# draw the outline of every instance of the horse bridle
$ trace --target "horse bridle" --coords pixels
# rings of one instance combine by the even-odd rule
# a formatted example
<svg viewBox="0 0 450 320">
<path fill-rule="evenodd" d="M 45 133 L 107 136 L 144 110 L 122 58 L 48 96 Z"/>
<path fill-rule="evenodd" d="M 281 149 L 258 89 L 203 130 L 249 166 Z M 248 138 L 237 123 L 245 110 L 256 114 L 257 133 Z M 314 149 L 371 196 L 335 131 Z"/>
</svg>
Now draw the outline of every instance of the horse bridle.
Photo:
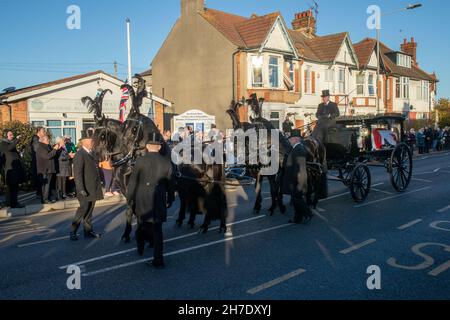
<svg viewBox="0 0 450 320">
<path fill-rule="evenodd" d="M 128 153 L 125 157 L 119 160 L 112 163 L 113 167 L 119 167 L 124 165 L 131 161 L 134 157 L 135 152 L 142 149 L 138 147 L 138 142 L 139 136 L 142 130 L 143 124 L 144 123 L 140 120 L 134 119 L 129 119 L 126 121 L 136 122 L 138 123 L 138 127 L 133 143 L 132 142 L 132 147 Z"/>
</svg>

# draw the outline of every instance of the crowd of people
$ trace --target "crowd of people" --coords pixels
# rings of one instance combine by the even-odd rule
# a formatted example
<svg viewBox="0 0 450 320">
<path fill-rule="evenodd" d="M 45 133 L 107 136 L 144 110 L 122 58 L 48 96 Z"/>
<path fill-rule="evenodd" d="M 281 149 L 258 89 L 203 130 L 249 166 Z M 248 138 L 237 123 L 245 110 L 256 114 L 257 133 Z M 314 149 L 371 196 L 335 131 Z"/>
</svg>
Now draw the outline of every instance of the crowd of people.
<svg viewBox="0 0 450 320">
<path fill-rule="evenodd" d="M 30 143 L 31 161 L 31 176 L 27 176 L 24 165 L 23 153 L 18 146 L 23 145 L 22 140 L 23 136 L 17 136 L 11 131 L 7 132 L 0 145 L 0 151 L 1 167 L 4 172 L 4 182 L 6 186 L 6 200 L 5 205 L 12 208 L 22 208 L 25 206 L 18 201 L 19 189 L 20 184 L 30 182 L 32 188 L 36 193 L 36 195 L 42 204 L 48 204 L 67 199 L 76 197 L 75 176 L 74 178 L 73 165 L 74 158 L 81 145 L 81 140 L 76 146 L 72 141 L 71 137 L 55 137 L 52 142 L 49 134 L 44 127 L 37 127 Z M 104 190 L 104 195 L 106 198 L 119 195 L 119 190 L 114 182 L 112 165 L 109 160 L 99 163 L 100 173 Z"/>
<path fill-rule="evenodd" d="M 424 154 L 436 151 L 450 150 L 450 127 L 445 127 L 444 129 L 438 128 L 424 127 L 416 132 L 415 129 L 411 129 L 406 135 L 408 143 L 410 146 L 413 152 L 418 152 L 418 154 Z"/>
</svg>

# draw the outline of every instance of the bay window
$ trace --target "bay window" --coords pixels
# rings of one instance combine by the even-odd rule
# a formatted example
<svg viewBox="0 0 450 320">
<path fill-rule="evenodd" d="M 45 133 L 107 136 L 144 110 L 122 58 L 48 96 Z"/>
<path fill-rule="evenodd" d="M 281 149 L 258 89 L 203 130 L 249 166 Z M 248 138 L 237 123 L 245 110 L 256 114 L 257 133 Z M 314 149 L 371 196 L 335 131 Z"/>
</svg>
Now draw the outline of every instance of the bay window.
<svg viewBox="0 0 450 320">
<path fill-rule="evenodd" d="M 372 75 L 371 73 L 368 77 L 368 91 L 370 96 L 374 96 L 375 94 L 374 77 L 373 73 Z"/>
<path fill-rule="evenodd" d="M 311 94 L 312 93 L 311 72 L 311 67 L 306 67 L 305 74 L 305 93 Z"/>
<path fill-rule="evenodd" d="M 421 87 L 422 94 L 422 98 L 424 101 L 428 101 L 429 99 L 429 82 L 427 81 L 421 81 L 421 83 L 422 89 Z"/>
<path fill-rule="evenodd" d="M 271 88 L 279 88 L 279 58 L 274 56 L 271 56 L 269 60 L 269 84 Z"/>
<path fill-rule="evenodd" d="M 345 78 L 345 69 L 339 69 L 338 76 L 338 90 L 340 94 L 345 94 L 346 87 Z"/>
<path fill-rule="evenodd" d="M 263 87 L 263 69 L 264 61 L 262 56 L 252 56 L 251 60 L 252 68 L 252 87 Z"/>
<path fill-rule="evenodd" d="M 329 69 L 325 71 L 325 80 L 327 88 L 332 94 L 335 92 L 335 73 L 334 69 Z"/>
<path fill-rule="evenodd" d="M 363 74 L 358 74 L 356 77 L 356 83 L 357 91 L 357 95 L 364 95 L 365 89 L 364 91 L 365 81 L 365 75 Z"/>
<path fill-rule="evenodd" d="M 401 88 L 401 98 L 405 99 L 409 99 L 409 87 L 410 79 L 406 77 L 402 77 L 400 78 Z"/>
</svg>

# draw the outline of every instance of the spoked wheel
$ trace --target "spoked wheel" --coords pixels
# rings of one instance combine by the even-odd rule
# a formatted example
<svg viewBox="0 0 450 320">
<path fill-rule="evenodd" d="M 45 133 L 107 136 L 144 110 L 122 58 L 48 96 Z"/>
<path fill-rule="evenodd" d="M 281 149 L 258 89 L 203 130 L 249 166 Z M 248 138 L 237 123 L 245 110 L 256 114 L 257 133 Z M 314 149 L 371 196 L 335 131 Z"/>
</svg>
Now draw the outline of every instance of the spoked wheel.
<svg viewBox="0 0 450 320">
<path fill-rule="evenodd" d="M 360 203 L 365 201 L 368 196 L 371 186 L 371 174 L 368 166 L 363 164 L 358 164 L 354 169 L 351 174 L 349 188 L 353 199 L 356 203 Z"/>
<path fill-rule="evenodd" d="M 405 191 L 409 185 L 411 181 L 412 177 L 413 163 L 412 156 L 411 152 L 409 148 L 406 144 L 402 143 L 397 146 L 393 152 L 391 156 L 390 163 L 388 169 L 392 186 L 394 187 L 396 191 L 401 192 Z"/>
</svg>

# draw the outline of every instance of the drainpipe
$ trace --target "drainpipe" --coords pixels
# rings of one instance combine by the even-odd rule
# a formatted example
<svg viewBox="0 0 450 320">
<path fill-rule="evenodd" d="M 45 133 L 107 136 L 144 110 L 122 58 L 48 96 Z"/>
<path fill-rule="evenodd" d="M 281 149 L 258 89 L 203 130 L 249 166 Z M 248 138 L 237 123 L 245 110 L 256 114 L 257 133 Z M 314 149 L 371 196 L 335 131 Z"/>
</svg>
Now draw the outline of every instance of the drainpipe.
<svg viewBox="0 0 450 320">
<path fill-rule="evenodd" d="M 240 50 L 239 49 L 233 53 L 232 58 L 232 93 L 232 100 L 235 101 L 236 101 L 236 95 L 235 86 L 236 82 L 235 75 L 236 77 L 235 66 L 235 57 L 239 52 L 240 54 Z"/>
</svg>

